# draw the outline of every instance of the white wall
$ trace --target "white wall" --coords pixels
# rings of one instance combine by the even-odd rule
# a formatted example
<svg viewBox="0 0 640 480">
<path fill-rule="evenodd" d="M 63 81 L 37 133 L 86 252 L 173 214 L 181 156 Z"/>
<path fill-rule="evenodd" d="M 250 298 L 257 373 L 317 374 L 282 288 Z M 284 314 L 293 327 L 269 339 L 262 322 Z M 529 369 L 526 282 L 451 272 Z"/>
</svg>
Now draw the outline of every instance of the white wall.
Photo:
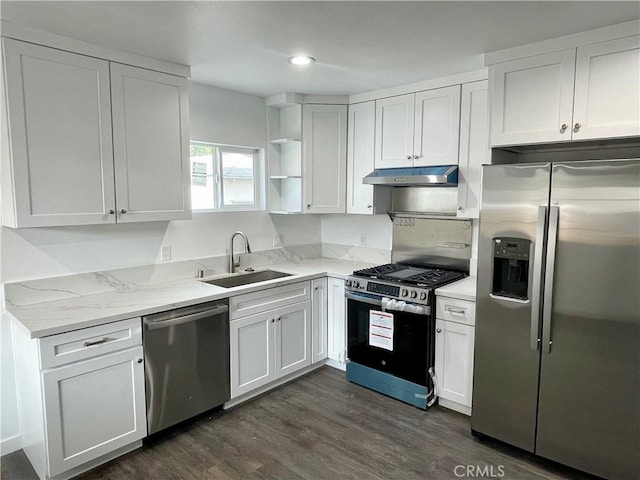
<svg viewBox="0 0 640 480">
<path fill-rule="evenodd" d="M 392 223 L 388 215 L 323 215 L 321 221 L 322 230 L 321 237 L 322 243 L 329 243 L 358 246 L 366 246 L 377 248 L 391 250 L 392 234 Z M 366 234 L 366 245 L 361 242 L 361 234 Z"/>
<path fill-rule="evenodd" d="M 192 220 L 165 222 L 149 222 L 134 224 L 19 229 L 1 227 L 0 232 L 0 282 L 5 282 L 159 263 L 161 246 L 172 245 L 172 260 L 182 260 L 226 254 L 229 235 L 235 230 L 243 230 L 248 236 L 254 250 L 273 248 L 273 237 L 276 233 L 284 235 L 284 246 L 321 242 L 321 219 L 316 215 L 279 217 L 263 212 L 210 213 L 195 214 Z M 252 96 L 192 83 L 190 87 L 190 132 L 193 140 L 262 148 L 266 146 L 266 111 L 263 98 Z M 0 395 L 0 445 L 8 448 L 2 453 L 7 453 L 15 443 L 15 436 L 19 434 L 11 350 L 7 321 L 3 321 L 0 330 L 0 368 L 1 372 Z"/>
</svg>

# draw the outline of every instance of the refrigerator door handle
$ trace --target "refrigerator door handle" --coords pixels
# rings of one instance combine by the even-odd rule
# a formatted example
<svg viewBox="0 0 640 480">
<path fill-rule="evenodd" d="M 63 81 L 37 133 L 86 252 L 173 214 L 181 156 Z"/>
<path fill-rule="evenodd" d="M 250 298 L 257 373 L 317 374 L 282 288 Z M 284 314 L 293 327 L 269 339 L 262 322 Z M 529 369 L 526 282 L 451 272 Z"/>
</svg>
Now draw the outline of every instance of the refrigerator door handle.
<svg viewBox="0 0 640 480">
<path fill-rule="evenodd" d="M 540 343 L 540 321 L 541 291 L 544 257 L 544 239 L 546 228 L 547 206 L 538 206 L 538 217 L 535 241 L 533 245 L 534 251 L 533 274 L 533 279 L 531 299 L 531 324 L 530 345 L 531 351 L 537 351 Z"/>
<path fill-rule="evenodd" d="M 553 292 L 554 272 L 558 230 L 559 210 L 559 206 L 551 206 L 549 216 L 549 224 L 544 286 L 543 309 L 542 349 L 544 353 L 550 353 L 552 341 L 551 338 L 551 323 L 553 296 Z"/>
</svg>

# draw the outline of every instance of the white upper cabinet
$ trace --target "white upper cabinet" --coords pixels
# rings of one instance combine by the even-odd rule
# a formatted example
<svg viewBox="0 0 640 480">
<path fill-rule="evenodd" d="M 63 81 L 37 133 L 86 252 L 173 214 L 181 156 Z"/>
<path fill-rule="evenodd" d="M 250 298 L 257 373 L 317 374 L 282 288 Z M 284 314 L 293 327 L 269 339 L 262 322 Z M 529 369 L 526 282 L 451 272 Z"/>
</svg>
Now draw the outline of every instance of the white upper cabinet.
<svg viewBox="0 0 640 480">
<path fill-rule="evenodd" d="M 3 168 L 2 179 L 4 224 L 13 227 L 56 226 L 190 218 L 189 185 L 187 79 L 117 64 L 87 56 L 5 38 L 3 44 L 7 107 L 6 115 L 10 148 L 3 147 Z"/>
<path fill-rule="evenodd" d="M 345 213 L 347 116 L 347 105 L 321 105 L 309 104 L 302 107 L 303 156 L 303 193 L 305 206 L 304 213 Z"/>
<path fill-rule="evenodd" d="M 375 101 L 370 101 L 349 106 L 347 153 L 347 196 L 346 207 L 347 213 L 356 213 L 365 214 L 372 213 L 373 208 L 374 186 L 363 184 L 362 179 L 374 169 L 375 119 Z"/>
<path fill-rule="evenodd" d="M 478 218 L 481 183 L 481 168 L 483 163 L 488 163 L 490 159 L 490 151 L 488 143 L 488 81 L 481 81 L 464 84 L 462 90 L 460 128 L 459 172 L 458 179 L 458 203 L 457 216 L 467 218 Z"/>
<path fill-rule="evenodd" d="M 633 136 L 640 135 L 640 35 L 618 39 L 496 64 L 491 69 L 491 146 L 498 146 Z"/>
<path fill-rule="evenodd" d="M 491 70 L 492 85 L 491 124 L 491 142 L 493 146 L 561 141 L 571 139 L 571 132 L 570 128 L 572 116 L 574 71 L 575 67 L 575 50 L 571 49 L 538 56 L 520 59 L 495 65 Z"/>
<path fill-rule="evenodd" d="M 426 166 L 458 164 L 458 152 L 460 121 L 460 84 L 449 87 L 441 88 L 417 93 L 415 100 L 415 119 L 413 147 L 413 166 Z"/>
<path fill-rule="evenodd" d="M 573 126 L 573 139 L 582 139 L 629 136 L 640 135 L 640 35 L 577 48 Z"/>
<path fill-rule="evenodd" d="M 458 164 L 458 151 L 460 108 L 460 84 L 448 87 L 441 88 L 400 96 L 376 100 L 375 168 L 385 168 Z"/>
<path fill-rule="evenodd" d="M 102 60 L 8 39 L 3 39 L 7 106 L 10 152 L 3 152 L 3 175 L 2 180 L 5 223 L 13 227 L 24 227 L 111 223 L 115 222 L 114 180 L 109 79 L 109 63 Z"/>
<path fill-rule="evenodd" d="M 383 99 L 376 101 L 375 157 L 375 168 L 382 168 L 405 167 L 413 165 L 414 108 L 415 102 L 415 93 Z"/>
<path fill-rule="evenodd" d="M 128 222 L 191 218 L 190 199 L 188 113 L 187 79 L 166 74 L 118 64 L 111 64 L 114 157 L 118 222 Z"/>
</svg>

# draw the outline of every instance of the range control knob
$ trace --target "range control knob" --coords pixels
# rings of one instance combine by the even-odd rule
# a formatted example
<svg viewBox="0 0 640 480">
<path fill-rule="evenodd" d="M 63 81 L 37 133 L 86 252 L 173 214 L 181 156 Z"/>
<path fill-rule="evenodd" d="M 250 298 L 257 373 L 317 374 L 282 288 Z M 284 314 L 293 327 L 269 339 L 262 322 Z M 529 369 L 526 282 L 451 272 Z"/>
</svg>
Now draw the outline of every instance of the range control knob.
<svg viewBox="0 0 640 480">
<path fill-rule="evenodd" d="M 345 281 L 345 286 L 350 287 L 352 285 L 352 281 L 348 279 L 346 280 Z"/>
<path fill-rule="evenodd" d="M 354 288 L 358 288 L 360 286 L 358 281 L 357 280 L 353 280 L 352 283 L 352 285 Z"/>
<path fill-rule="evenodd" d="M 413 299 L 417 298 L 417 292 L 415 291 L 411 291 L 410 297 Z"/>
<path fill-rule="evenodd" d="M 404 287 L 401 291 L 401 296 L 403 297 L 407 297 L 408 295 L 408 290 L 405 288 Z"/>
<path fill-rule="evenodd" d="M 421 292 L 420 295 L 420 300 L 426 300 L 427 295 L 426 292 Z"/>
</svg>

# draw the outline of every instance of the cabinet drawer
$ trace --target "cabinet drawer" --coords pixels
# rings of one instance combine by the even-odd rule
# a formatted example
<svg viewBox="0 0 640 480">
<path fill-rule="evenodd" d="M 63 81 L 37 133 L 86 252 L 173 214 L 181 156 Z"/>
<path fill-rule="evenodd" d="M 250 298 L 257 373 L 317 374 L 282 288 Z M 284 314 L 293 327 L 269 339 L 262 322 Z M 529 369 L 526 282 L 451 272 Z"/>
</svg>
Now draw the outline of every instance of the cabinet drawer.
<svg viewBox="0 0 640 480">
<path fill-rule="evenodd" d="M 231 320 L 253 314 L 308 300 L 310 300 L 310 282 L 307 281 L 263 290 L 247 294 L 231 297 L 229 302 L 230 316 Z"/>
<path fill-rule="evenodd" d="M 44 369 L 94 357 L 142 344 L 141 319 L 137 317 L 135 318 L 97 326 L 43 338 L 39 340 L 41 369 Z"/>
<path fill-rule="evenodd" d="M 438 296 L 436 302 L 436 318 L 469 325 L 475 325 L 475 302 L 450 298 L 448 297 Z"/>
</svg>

